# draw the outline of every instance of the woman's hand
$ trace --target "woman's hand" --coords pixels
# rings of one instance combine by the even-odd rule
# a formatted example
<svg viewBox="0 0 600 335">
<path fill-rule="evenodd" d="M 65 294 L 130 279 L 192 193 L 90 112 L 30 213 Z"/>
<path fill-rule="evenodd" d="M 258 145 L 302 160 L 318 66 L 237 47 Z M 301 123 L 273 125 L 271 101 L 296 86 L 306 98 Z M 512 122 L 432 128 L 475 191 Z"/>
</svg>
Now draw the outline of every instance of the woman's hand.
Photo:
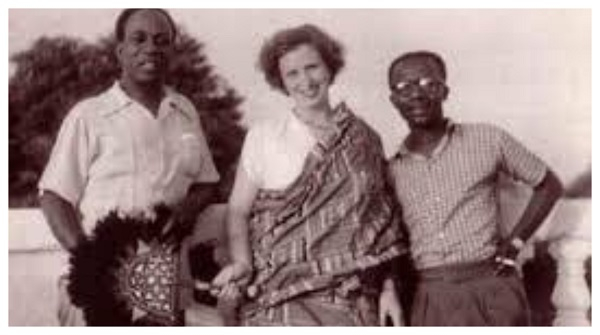
<svg viewBox="0 0 600 335">
<path fill-rule="evenodd" d="M 390 318 L 394 326 L 405 326 L 404 320 L 403 313 L 392 279 L 387 278 L 384 282 L 382 291 L 380 295 L 379 302 L 379 316 L 380 326 L 386 326 L 386 320 Z"/>
<path fill-rule="evenodd" d="M 252 269 L 249 264 L 240 262 L 235 262 L 229 264 L 221 270 L 219 274 L 213 279 L 212 284 L 215 288 L 212 293 L 222 298 L 235 299 L 239 298 L 240 294 L 241 294 L 240 289 L 246 287 L 251 279 Z"/>
</svg>

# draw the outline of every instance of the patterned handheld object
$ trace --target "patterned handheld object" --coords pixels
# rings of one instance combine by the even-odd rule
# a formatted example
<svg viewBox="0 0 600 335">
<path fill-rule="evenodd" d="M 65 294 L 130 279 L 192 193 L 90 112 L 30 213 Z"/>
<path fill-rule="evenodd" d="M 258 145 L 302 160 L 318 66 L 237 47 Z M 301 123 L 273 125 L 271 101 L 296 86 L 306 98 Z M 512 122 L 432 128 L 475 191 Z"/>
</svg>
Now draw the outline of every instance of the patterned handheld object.
<svg viewBox="0 0 600 335">
<path fill-rule="evenodd" d="M 177 254 L 171 252 L 166 248 L 159 247 L 137 255 L 129 260 L 124 266 L 121 277 L 122 293 L 133 308 L 137 308 L 144 312 L 171 323 L 176 323 L 178 288 L 178 259 Z"/>
<path fill-rule="evenodd" d="M 122 216 L 114 211 L 99 221 L 90 238 L 75 249 L 71 257 L 68 289 L 72 302 L 82 309 L 87 324 L 93 326 L 122 326 L 139 325 L 166 326 L 181 325 L 183 321 L 183 314 L 178 305 L 178 298 L 180 290 L 179 275 L 179 249 L 161 241 L 161 233 L 170 215 L 169 210 L 163 207 L 156 207 L 156 219 Z"/>
</svg>

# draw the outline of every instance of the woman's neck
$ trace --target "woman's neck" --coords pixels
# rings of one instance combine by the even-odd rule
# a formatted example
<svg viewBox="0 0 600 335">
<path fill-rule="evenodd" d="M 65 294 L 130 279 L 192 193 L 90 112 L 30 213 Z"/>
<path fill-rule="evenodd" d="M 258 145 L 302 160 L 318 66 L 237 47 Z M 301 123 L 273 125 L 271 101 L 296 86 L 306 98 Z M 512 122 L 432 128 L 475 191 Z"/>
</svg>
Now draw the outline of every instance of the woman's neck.
<svg viewBox="0 0 600 335">
<path fill-rule="evenodd" d="M 294 108 L 294 113 L 301 122 L 308 127 L 309 130 L 318 142 L 326 142 L 334 132 L 335 128 L 333 120 L 332 122 L 334 111 L 329 105 L 325 108 L 316 108 L 306 109 Z"/>
<path fill-rule="evenodd" d="M 334 113 L 334 109 L 327 103 L 313 108 L 303 108 L 295 107 L 293 110 L 300 120 L 310 126 L 326 125 L 330 123 L 331 118 Z"/>
</svg>

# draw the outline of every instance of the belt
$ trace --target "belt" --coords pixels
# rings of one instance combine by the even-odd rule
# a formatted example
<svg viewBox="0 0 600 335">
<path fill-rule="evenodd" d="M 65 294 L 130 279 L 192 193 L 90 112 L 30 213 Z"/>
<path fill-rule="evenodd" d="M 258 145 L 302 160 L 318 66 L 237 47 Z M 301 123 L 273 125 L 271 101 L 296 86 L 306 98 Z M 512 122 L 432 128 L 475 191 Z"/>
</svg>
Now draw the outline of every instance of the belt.
<svg viewBox="0 0 600 335">
<path fill-rule="evenodd" d="M 480 277 L 493 276 L 495 275 L 495 264 L 492 259 L 486 259 L 488 260 L 466 263 L 458 263 L 456 264 L 439 266 L 420 270 L 417 271 L 417 276 L 419 280 L 426 281 L 444 281 L 453 282 L 467 280 Z"/>
</svg>

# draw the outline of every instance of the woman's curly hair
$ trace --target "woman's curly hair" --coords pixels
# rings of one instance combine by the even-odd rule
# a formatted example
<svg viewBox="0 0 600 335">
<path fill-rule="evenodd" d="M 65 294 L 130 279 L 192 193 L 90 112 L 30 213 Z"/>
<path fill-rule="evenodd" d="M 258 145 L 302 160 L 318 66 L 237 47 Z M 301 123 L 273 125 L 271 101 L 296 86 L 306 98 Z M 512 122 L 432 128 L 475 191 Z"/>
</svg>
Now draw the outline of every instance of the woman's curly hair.
<svg viewBox="0 0 600 335">
<path fill-rule="evenodd" d="M 311 24 L 305 24 L 297 27 L 280 30 L 264 43 L 261 49 L 259 57 L 259 66 L 270 86 L 287 94 L 283 84 L 282 78 L 279 69 L 279 61 L 281 57 L 301 45 L 308 44 L 314 47 L 319 53 L 331 73 L 331 83 L 344 65 L 343 48 L 341 44 L 322 30 L 316 26 Z"/>
</svg>

